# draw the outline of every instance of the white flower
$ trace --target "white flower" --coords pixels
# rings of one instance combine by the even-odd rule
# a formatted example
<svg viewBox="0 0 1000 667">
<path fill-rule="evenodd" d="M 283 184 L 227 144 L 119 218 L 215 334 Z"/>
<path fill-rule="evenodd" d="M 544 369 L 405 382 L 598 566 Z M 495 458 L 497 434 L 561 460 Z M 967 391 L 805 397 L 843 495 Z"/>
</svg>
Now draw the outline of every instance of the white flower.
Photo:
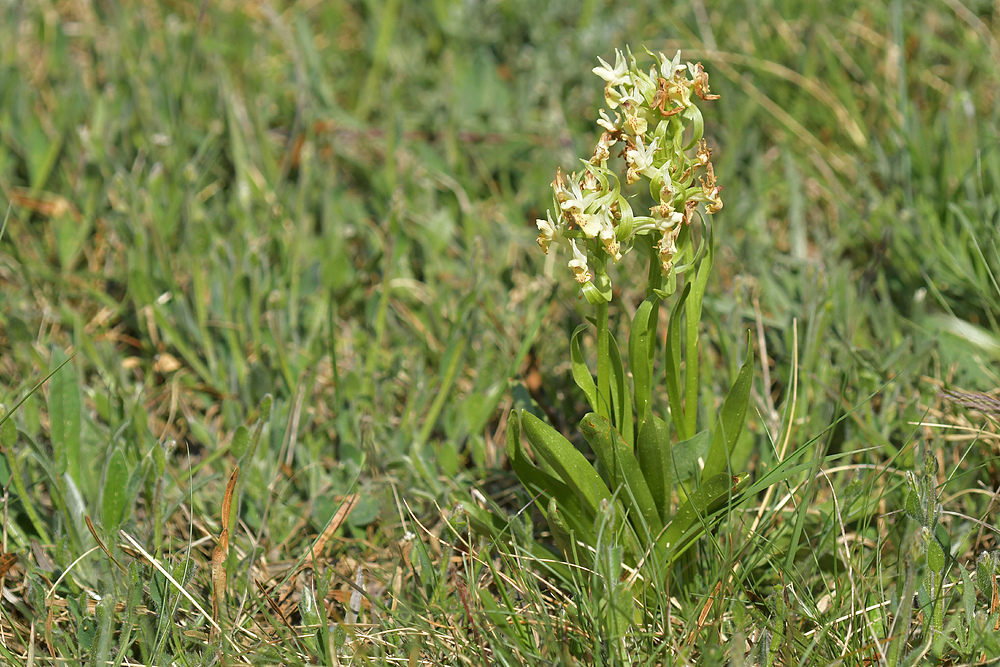
<svg viewBox="0 0 1000 667">
<path fill-rule="evenodd" d="M 605 222 L 600 231 L 599 237 L 606 250 L 611 257 L 613 261 L 617 263 L 621 259 L 622 255 L 616 234 L 616 231 L 610 220 L 610 216 L 607 216 Z"/>
<path fill-rule="evenodd" d="M 657 148 L 659 137 L 654 138 L 648 148 L 644 147 L 642 136 L 637 135 L 635 147 L 627 149 L 625 154 L 625 158 L 628 169 L 626 177 L 626 181 L 629 185 L 641 179 L 640 176 L 650 176 L 653 169 L 653 161 Z"/>
<path fill-rule="evenodd" d="M 609 132 L 615 132 L 618 128 L 621 122 L 621 118 L 619 114 L 615 112 L 616 117 L 614 122 L 611 121 L 604 109 L 600 109 L 600 117 L 597 121 L 597 124 Z"/>
<path fill-rule="evenodd" d="M 543 250 L 547 255 L 551 242 L 557 237 L 557 229 L 555 224 L 551 219 L 551 213 L 547 211 L 547 219 L 536 219 L 536 226 L 540 232 L 536 242 Z"/>
<path fill-rule="evenodd" d="M 681 56 L 681 52 L 678 50 L 672 60 L 668 60 L 662 52 L 658 55 L 661 63 L 661 76 L 666 79 L 670 80 L 674 78 L 676 74 L 686 69 L 685 65 L 681 65 L 680 60 Z"/>
<path fill-rule="evenodd" d="M 588 238 L 593 238 L 597 236 L 601 233 L 603 226 L 600 214 L 588 214 L 587 213 L 576 216 L 575 220 L 580 228 Z"/>
<path fill-rule="evenodd" d="M 596 197 L 596 194 L 590 193 L 585 196 L 582 192 L 580 184 L 578 183 L 574 174 L 571 178 L 570 184 L 561 191 L 565 197 L 560 206 L 561 210 L 574 218 L 585 211 L 585 210 Z"/>
<path fill-rule="evenodd" d="M 586 255 L 578 250 L 575 239 L 570 239 L 570 243 L 573 255 L 573 258 L 568 263 L 569 268 L 574 272 L 576 281 L 581 284 L 586 284 L 593 278 L 588 269 Z"/>
<path fill-rule="evenodd" d="M 675 241 L 681 229 L 679 224 L 669 231 L 665 232 L 656 246 L 661 263 L 663 272 L 668 273 L 672 267 L 672 261 L 677 251 Z"/>
<path fill-rule="evenodd" d="M 606 81 L 609 86 L 616 86 L 630 81 L 628 64 L 624 56 L 620 50 L 616 49 L 616 63 L 613 69 L 606 61 L 599 57 L 598 58 L 602 66 L 593 68 L 593 72 Z"/>
</svg>

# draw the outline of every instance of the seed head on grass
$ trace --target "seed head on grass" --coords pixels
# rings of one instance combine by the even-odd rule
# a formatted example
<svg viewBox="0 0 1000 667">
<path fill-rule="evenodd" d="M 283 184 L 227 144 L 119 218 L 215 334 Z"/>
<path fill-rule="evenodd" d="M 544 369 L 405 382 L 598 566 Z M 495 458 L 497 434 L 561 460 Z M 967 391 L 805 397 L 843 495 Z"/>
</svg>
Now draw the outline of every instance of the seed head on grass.
<svg viewBox="0 0 1000 667">
<path fill-rule="evenodd" d="M 538 243 L 547 255 L 552 243 L 565 246 L 572 254 L 568 265 L 590 303 L 609 301 L 612 287 L 606 271 L 608 260 L 616 264 L 631 248 L 639 235 L 649 237 L 665 276 L 673 270 L 681 226 L 690 224 L 701 203 L 707 215 L 720 211 L 723 205 L 710 157 L 711 152 L 703 138 L 703 119 L 691 93 L 703 100 L 719 99 L 709 91 L 708 75 L 700 63 L 680 65 L 680 51 L 672 59 L 647 52 L 656 61 L 648 73 L 641 71 L 632 53 L 617 51 L 614 67 L 602 59 L 593 71 L 605 81 L 605 100 L 612 116 L 602 108 L 597 123 L 603 130 L 590 159 L 582 161 L 584 168 L 567 176 L 558 170 L 553 184 L 554 205 L 545 218 L 537 220 Z M 626 186 L 647 179 L 651 196 L 656 203 L 646 215 L 636 215 L 623 192 L 620 176 L 608 164 L 615 156 L 623 158 Z"/>
</svg>

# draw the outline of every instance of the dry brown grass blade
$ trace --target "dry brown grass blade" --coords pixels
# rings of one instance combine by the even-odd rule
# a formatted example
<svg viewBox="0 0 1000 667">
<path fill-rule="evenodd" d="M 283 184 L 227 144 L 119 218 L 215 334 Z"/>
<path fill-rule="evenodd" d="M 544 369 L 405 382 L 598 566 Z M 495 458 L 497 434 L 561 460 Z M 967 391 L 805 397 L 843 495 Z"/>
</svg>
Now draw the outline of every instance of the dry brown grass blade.
<svg viewBox="0 0 1000 667">
<path fill-rule="evenodd" d="M 282 613 L 286 615 L 290 613 L 296 602 L 293 598 L 292 593 L 296 588 L 299 573 L 304 569 L 312 568 L 316 557 L 321 554 L 327 543 L 336 531 L 342 526 L 346 519 L 357 504 L 359 498 L 359 494 L 350 494 L 344 498 L 341 505 L 329 521 L 322 532 L 316 539 L 311 546 L 305 557 L 300 564 L 292 573 L 278 590 L 276 596 L 280 603 Z"/>
<path fill-rule="evenodd" d="M 1000 416 L 1000 400 L 987 394 L 981 393 L 970 393 L 944 389 L 940 393 L 945 400 L 958 405 L 975 410 L 987 415 L 993 415 Z"/>
<path fill-rule="evenodd" d="M 16 564 L 18 557 L 16 553 L 0 553 L 0 578 L 5 577 L 9 570 Z"/>
<path fill-rule="evenodd" d="M 98 545 L 102 549 L 106 555 L 123 573 L 125 569 L 122 565 L 112 554 L 98 535 L 94 527 L 91 519 L 89 515 L 85 515 L 85 521 L 88 528 Z M 2 568 L 0 568 L 0 576 L 2 576 Z"/>
<path fill-rule="evenodd" d="M 359 499 L 359 495 L 355 493 L 344 497 L 342 504 L 313 544 L 302 566 L 307 566 L 311 564 L 317 555 L 321 554 L 326 544 L 333 535 L 343 524 L 346 519 L 357 504 Z"/>
<path fill-rule="evenodd" d="M 239 473 L 238 465 L 233 471 L 229 479 L 223 498 L 221 520 L 222 527 L 218 543 L 213 550 L 212 559 L 213 607 L 213 617 L 216 622 L 221 624 L 221 615 L 224 603 L 227 580 L 227 575 L 225 563 L 229 553 L 229 537 L 230 517 L 232 505 L 232 499 Z"/>
</svg>

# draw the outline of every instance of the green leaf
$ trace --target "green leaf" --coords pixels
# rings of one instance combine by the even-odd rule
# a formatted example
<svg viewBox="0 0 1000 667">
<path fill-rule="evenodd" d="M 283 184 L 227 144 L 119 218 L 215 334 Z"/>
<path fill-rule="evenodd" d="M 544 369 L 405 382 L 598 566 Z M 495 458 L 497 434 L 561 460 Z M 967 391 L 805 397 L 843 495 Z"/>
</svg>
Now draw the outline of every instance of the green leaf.
<svg viewBox="0 0 1000 667">
<path fill-rule="evenodd" d="M 673 446 L 672 451 L 673 468 L 676 473 L 677 480 L 682 481 L 688 480 L 700 472 L 708 455 L 709 448 L 711 441 L 711 433 L 706 429 L 685 440 L 679 442 Z"/>
<path fill-rule="evenodd" d="M 571 488 L 554 476 L 538 468 L 526 457 L 520 439 L 520 426 L 516 413 L 512 412 L 509 416 L 506 436 L 508 457 L 512 467 L 519 480 L 529 493 L 541 499 L 536 505 L 544 512 L 550 500 L 556 500 L 564 510 L 563 514 L 568 516 L 568 520 L 584 539 L 592 538 L 593 530 L 594 513 L 586 511 Z M 546 516 L 547 523 L 550 517 Z"/>
<path fill-rule="evenodd" d="M 992 559 L 988 552 L 982 552 L 977 559 L 976 568 L 976 582 L 979 589 L 986 598 L 992 596 L 992 590 L 994 583 L 994 571 Z"/>
<path fill-rule="evenodd" d="M 927 540 L 926 549 L 926 555 L 928 568 L 935 573 L 939 573 L 944 569 L 945 563 L 945 553 L 940 543 L 933 536 L 929 536 Z"/>
<path fill-rule="evenodd" d="M 235 459 L 242 464 L 245 455 L 248 449 L 250 442 L 250 432 L 245 425 L 240 424 L 237 428 L 233 436 L 230 448 L 230 452 Z"/>
<path fill-rule="evenodd" d="M 614 407 L 615 425 L 621 435 L 630 447 L 634 444 L 632 412 L 632 399 L 626 379 L 622 358 L 615 337 L 609 334 L 609 357 L 613 374 L 613 380 L 611 384 L 612 402 Z"/>
<path fill-rule="evenodd" d="M 707 527 L 706 521 L 710 514 L 724 506 L 733 497 L 745 488 L 749 481 L 749 474 L 745 473 L 735 477 L 725 473 L 719 473 L 703 483 L 701 487 L 692 493 L 680 507 L 669 525 L 656 544 L 668 552 L 670 562 L 674 562 Z"/>
<path fill-rule="evenodd" d="M 659 513 L 662 523 L 666 523 L 670 517 L 670 509 L 673 465 L 671 459 L 671 447 L 669 426 L 661 418 L 651 414 L 640 428 L 637 445 L 638 461 Z"/>
<path fill-rule="evenodd" d="M 102 521 L 106 529 L 112 533 L 117 530 L 123 518 L 127 495 L 126 496 L 129 472 L 124 453 L 120 447 L 114 446 L 112 451 L 108 457 L 105 466 L 102 499 Z"/>
<path fill-rule="evenodd" d="M 587 324 L 581 324 L 576 329 L 571 338 L 571 369 L 574 380 L 578 387 L 584 392 L 592 411 L 596 412 L 598 409 L 596 384 L 583 356 L 579 339 L 587 328 Z"/>
<path fill-rule="evenodd" d="M 746 358 L 724 402 L 713 437 L 711 446 L 702 473 L 702 479 L 705 480 L 728 469 L 731 453 L 743 428 L 753 382 L 754 356 L 748 333 L 748 346 Z"/>
<path fill-rule="evenodd" d="M 78 484 L 82 481 L 82 472 L 80 468 L 81 404 L 79 384 L 75 367 L 71 364 L 67 364 L 60 372 L 54 374 L 51 379 L 48 405 L 51 423 L 50 430 L 56 468 L 56 472 L 60 474 L 68 472 Z M 67 355 L 60 349 L 52 352 L 52 367 L 61 367 L 67 359 Z"/>
<path fill-rule="evenodd" d="M 633 378 L 635 404 L 639 422 L 640 432 L 647 417 L 647 411 L 652 394 L 651 380 L 653 352 L 655 345 L 655 321 L 651 317 L 659 300 L 658 296 L 652 295 L 642 302 L 636 312 L 630 328 L 628 357 L 629 365 Z"/>
<path fill-rule="evenodd" d="M 600 500 L 612 501 L 611 495 L 606 485 L 585 457 L 564 437 L 553 428 L 530 413 L 522 412 L 522 427 L 535 453 L 546 461 L 580 500 L 584 508 L 595 517 L 598 513 Z"/>
<path fill-rule="evenodd" d="M 549 528 L 553 538 L 559 548 L 565 555 L 567 559 L 573 562 L 577 562 L 575 546 L 576 542 L 574 538 L 572 529 L 568 526 L 564 520 L 557 501 L 555 498 L 549 498 L 546 508 L 546 517 Z"/>
<path fill-rule="evenodd" d="M 684 416 L 685 430 L 689 433 L 694 432 L 697 427 L 697 414 L 700 385 L 699 368 L 700 364 L 698 338 L 704 295 L 714 259 L 714 243 L 710 237 L 705 243 L 708 247 L 708 251 L 699 264 L 690 298 L 687 303 L 685 321 L 686 331 L 685 354 L 686 361 L 685 376 L 685 412 Z M 708 227 L 709 233 L 712 227 Z"/>
<path fill-rule="evenodd" d="M 687 282 L 680 297 L 673 306 L 669 319 L 665 350 L 665 381 L 672 420 L 680 441 L 690 438 L 692 434 L 687 431 L 683 414 L 682 404 L 680 363 L 681 349 L 681 313 L 691 290 L 691 284 Z"/>
<path fill-rule="evenodd" d="M 663 527 L 658 508 L 637 460 L 631 449 L 607 419 L 595 413 L 590 413 L 581 420 L 580 427 L 606 472 L 608 482 L 612 491 L 618 493 L 623 484 L 627 490 L 620 494 L 624 505 L 630 508 L 633 514 L 640 514 L 652 535 L 657 535 Z"/>
</svg>

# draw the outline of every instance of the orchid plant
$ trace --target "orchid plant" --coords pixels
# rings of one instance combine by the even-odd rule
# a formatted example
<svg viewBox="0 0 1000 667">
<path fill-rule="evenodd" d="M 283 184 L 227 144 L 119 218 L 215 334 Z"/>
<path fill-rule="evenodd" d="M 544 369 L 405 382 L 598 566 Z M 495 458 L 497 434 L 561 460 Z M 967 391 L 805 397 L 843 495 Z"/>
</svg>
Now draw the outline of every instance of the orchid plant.
<svg viewBox="0 0 1000 667">
<path fill-rule="evenodd" d="M 697 431 L 700 389 L 698 340 L 703 298 L 714 255 L 709 217 L 724 208 L 696 100 L 713 100 L 702 64 L 681 63 L 680 52 L 672 58 L 647 52 L 656 62 L 648 72 L 642 71 L 631 52 L 616 52 L 614 67 L 602 59 L 594 72 L 604 80 L 607 110 L 601 110 L 598 124 L 603 130 L 592 154 L 574 174 L 555 173 L 553 207 L 538 223 L 538 244 L 547 255 L 559 247 L 568 251 L 568 266 L 587 302 L 595 308 L 596 380 L 585 360 L 583 339 L 591 324 L 580 324 L 571 338 L 572 371 L 592 410 L 579 426 L 596 457 L 593 465 L 568 439 L 529 411 L 509 415 L 507 435 L 508 455 L 517 477 L 537 499 L 554 539 L 569 562 L 582 562 L 583 551 L 595 549 L 606 525 L 619 527 L 627 563 L 658 563 L 657 572 L 672 563 L 708 528 L 710 515 L 743 489 L 749 476 L 730 471 L 729 458 L 743 425 L 752 382 L 753 358 L 750 350 L 711 430 Z M 613 300 L 610 269 L 634 248 L 649 258 L 645 298 L 630 322 L 626 365 L 609 325 L 609 306 Z M 659 306 L 664 300 L 673 300 L 666 336 L 663 370 L 669 412 L 658 411 L 654 402 L 654 372 Z M 632 209 L 638 183 L 647 184 L 653 203 L 647 211 Z M 538 463 L 530 458 L 522 442 L 522 431 Z"/>
</svg>

